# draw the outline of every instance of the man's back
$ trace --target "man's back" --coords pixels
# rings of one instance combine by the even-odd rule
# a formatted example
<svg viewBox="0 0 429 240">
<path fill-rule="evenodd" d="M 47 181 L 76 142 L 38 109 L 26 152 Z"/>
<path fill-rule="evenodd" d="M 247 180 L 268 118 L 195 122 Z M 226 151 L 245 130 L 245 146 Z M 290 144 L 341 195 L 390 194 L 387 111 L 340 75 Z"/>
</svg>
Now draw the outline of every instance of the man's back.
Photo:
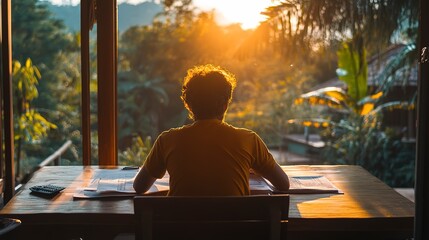
<svg viewBox="0 0 429 240">
<path fill-rule="evenodd" d="M 259 169 L 272 168 L 275 163 L 262 141 L 253 131 L 233 127 L 219 120 L 201 120 L 185 126 L 167 131 L 161 134 L 146 164 L 150 173 L 157 177 L 163 174 L 161 170 L 166 169 L 170 175 L 170 190 L 169 195 L 249 195 L 248 181 L 250 168 Z"/>
</svg>

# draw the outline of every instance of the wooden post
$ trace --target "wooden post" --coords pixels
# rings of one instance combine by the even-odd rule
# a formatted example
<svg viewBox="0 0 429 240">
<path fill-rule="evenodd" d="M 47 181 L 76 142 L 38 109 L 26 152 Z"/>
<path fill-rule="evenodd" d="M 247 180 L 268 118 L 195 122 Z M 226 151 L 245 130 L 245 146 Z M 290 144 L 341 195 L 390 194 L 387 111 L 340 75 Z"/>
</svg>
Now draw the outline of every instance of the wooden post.
<svg viewBox="0 0 429 240">
<path fill-rule="evenodd" d="M 428 30 L 429 26 L 429 2 L 425 0 L 420 0 L 420 4 L 419 39 L 419 46 L 420 56 L 418 89 L 417 118 L 417 140 L 416 163 L 416 174 L 415 197 L 416 208 L 415 209 L 415 240 L 424 240 L 429 239 L 429 201 L 429 161 L 429 109 L 428 111 L 429 102 L 429 34 Z"/>
<path fill-rule="evenodd" d="M 2 69 L 0 69 L 1 78 L 0 87 L 0 136 L 3 136 L 3 95 L 2 91 L 3 87 L 3 81 L 4 77 L 3 73 Z M 0 194 L 4 193 L 3 192 L 3 172 L 4 170 L 3 147 L 1 147 L 0 150 Z M 3 28 L 4 30 L 3 23 L 1 16 L 3 16 L 4 15 L 0 12 L 0 43 L 3 47 L 2 42 L 2 38 L 3 34 L 1 32 Z M 0 137 L 0 146 L 4 146 L 3 145 L 3 137 Z M 4 62 L 4 59 L 3 54 L 2 56 L 2 60 L 1 64 L 5 63 Z M 1 50 L 1 54 L 3 53 L 2 48 Z"/>
<path fill-rule="evenodd" d="M 13 196 L 15 192 L 15 183 L 14 160 L 14 142 L 13 119 L 12 77 L 12 52 L 11 29 L 11 0 L 1 0 L 2 38 L 2 69 L 3 67 L 2 77 L 3 91 L 4 121 L 3 128 L 4 126 L 5 164 L 5 174 L 4 197 L 4 203 L 7 203 Z"/>
<path fill-rule="evenodd" d="M 90 22 L 89 24 L 90 7 L 89 0 L 82 0 L 81 3 L 81 79 L 82 83 L 81 102 L 81 113 L 82 135 L 82 162 L 84 166 L 91 165 L 91 140 L 90 117 L 90 61 L 89 40 Z"/>
<path fill-rule="evenodd" d="M 117 84 L 117 5 L 116 0 L 97 0 L 97 64 L 98 86 L 98 102 L 97 106 L 98 110 L 98 131 L 99 165 L 117 165 L 117 90 L 116 88 Z"/>
</svg>

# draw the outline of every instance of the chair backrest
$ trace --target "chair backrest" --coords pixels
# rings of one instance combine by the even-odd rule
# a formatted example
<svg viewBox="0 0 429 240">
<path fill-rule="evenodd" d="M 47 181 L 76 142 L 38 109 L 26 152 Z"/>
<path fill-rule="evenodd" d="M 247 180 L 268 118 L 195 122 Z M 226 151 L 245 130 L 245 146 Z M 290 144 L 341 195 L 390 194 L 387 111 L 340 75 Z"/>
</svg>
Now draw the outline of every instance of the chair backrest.
<svg viewBox="0 0 429 240">
<path fill-rule="evenodd" d="M 136 240 L 145 239 L 213 239 L 286 239 L 288 214 L 289 210 L 289 195 L 256 195 L 254 196 L 247 196 L 233 197 L 229 196 L 209 197 L 137 196 L 134 199 L 134 209 L 136 220 Z"/>
</svg>

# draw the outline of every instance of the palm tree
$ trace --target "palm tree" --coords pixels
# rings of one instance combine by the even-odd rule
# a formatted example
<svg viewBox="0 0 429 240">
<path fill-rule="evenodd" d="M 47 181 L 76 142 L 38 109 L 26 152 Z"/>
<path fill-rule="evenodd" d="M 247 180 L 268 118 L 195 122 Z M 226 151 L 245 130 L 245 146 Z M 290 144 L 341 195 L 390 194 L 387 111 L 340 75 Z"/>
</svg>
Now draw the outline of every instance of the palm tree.
<svg viewBox="0 0 429 240">
<path fill-rule="evenodd" d="M 270 25 L 274 36 L 273 43 L 294 41 L 299 51 L 310 46 L 325 44 L 329 44 L 331 40 L 338 40 L 342 41 L 353 36 L 361 36 L 365 41 L 363 46 L 372 54 L 376 50 L 387 46 L 390 42 L 392 35 L 400 29 L 405 30 L 409 28 L 416 28 L 418 24 L 418 0 L 399 0 L 395 1 L 385 0 L 374 1 L 370 0 L 357 1 L 353 0 L 289 0 L 285 1 L 276 1 L 281 3 L 268 8 L 263 12 L 268 17 L 266 24 Z"/>
</svg>

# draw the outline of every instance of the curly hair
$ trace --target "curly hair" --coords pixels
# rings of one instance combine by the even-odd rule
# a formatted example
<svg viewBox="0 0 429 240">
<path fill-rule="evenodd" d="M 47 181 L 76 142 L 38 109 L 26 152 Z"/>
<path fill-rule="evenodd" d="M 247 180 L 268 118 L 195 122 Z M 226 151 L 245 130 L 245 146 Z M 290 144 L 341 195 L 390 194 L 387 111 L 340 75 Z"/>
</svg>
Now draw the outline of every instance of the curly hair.
<svg viewBox="0 0 429 240">
<path fill-rule="evenodd" d="M 194 120 L 210 119 L 215 118 L 219 118 L 223 120 L 228 104 L 231 102 L 233 91 L 236 85 L 236 80 L 234 75 L 228 71 L 220 67 L 209 64 L 196 66 L 187 71 L 187 76 L 185 77 L 183 82 L 181 99 L 182 99 L 186 108 L 189 112 L 189 117 Z"/>
</svg>

